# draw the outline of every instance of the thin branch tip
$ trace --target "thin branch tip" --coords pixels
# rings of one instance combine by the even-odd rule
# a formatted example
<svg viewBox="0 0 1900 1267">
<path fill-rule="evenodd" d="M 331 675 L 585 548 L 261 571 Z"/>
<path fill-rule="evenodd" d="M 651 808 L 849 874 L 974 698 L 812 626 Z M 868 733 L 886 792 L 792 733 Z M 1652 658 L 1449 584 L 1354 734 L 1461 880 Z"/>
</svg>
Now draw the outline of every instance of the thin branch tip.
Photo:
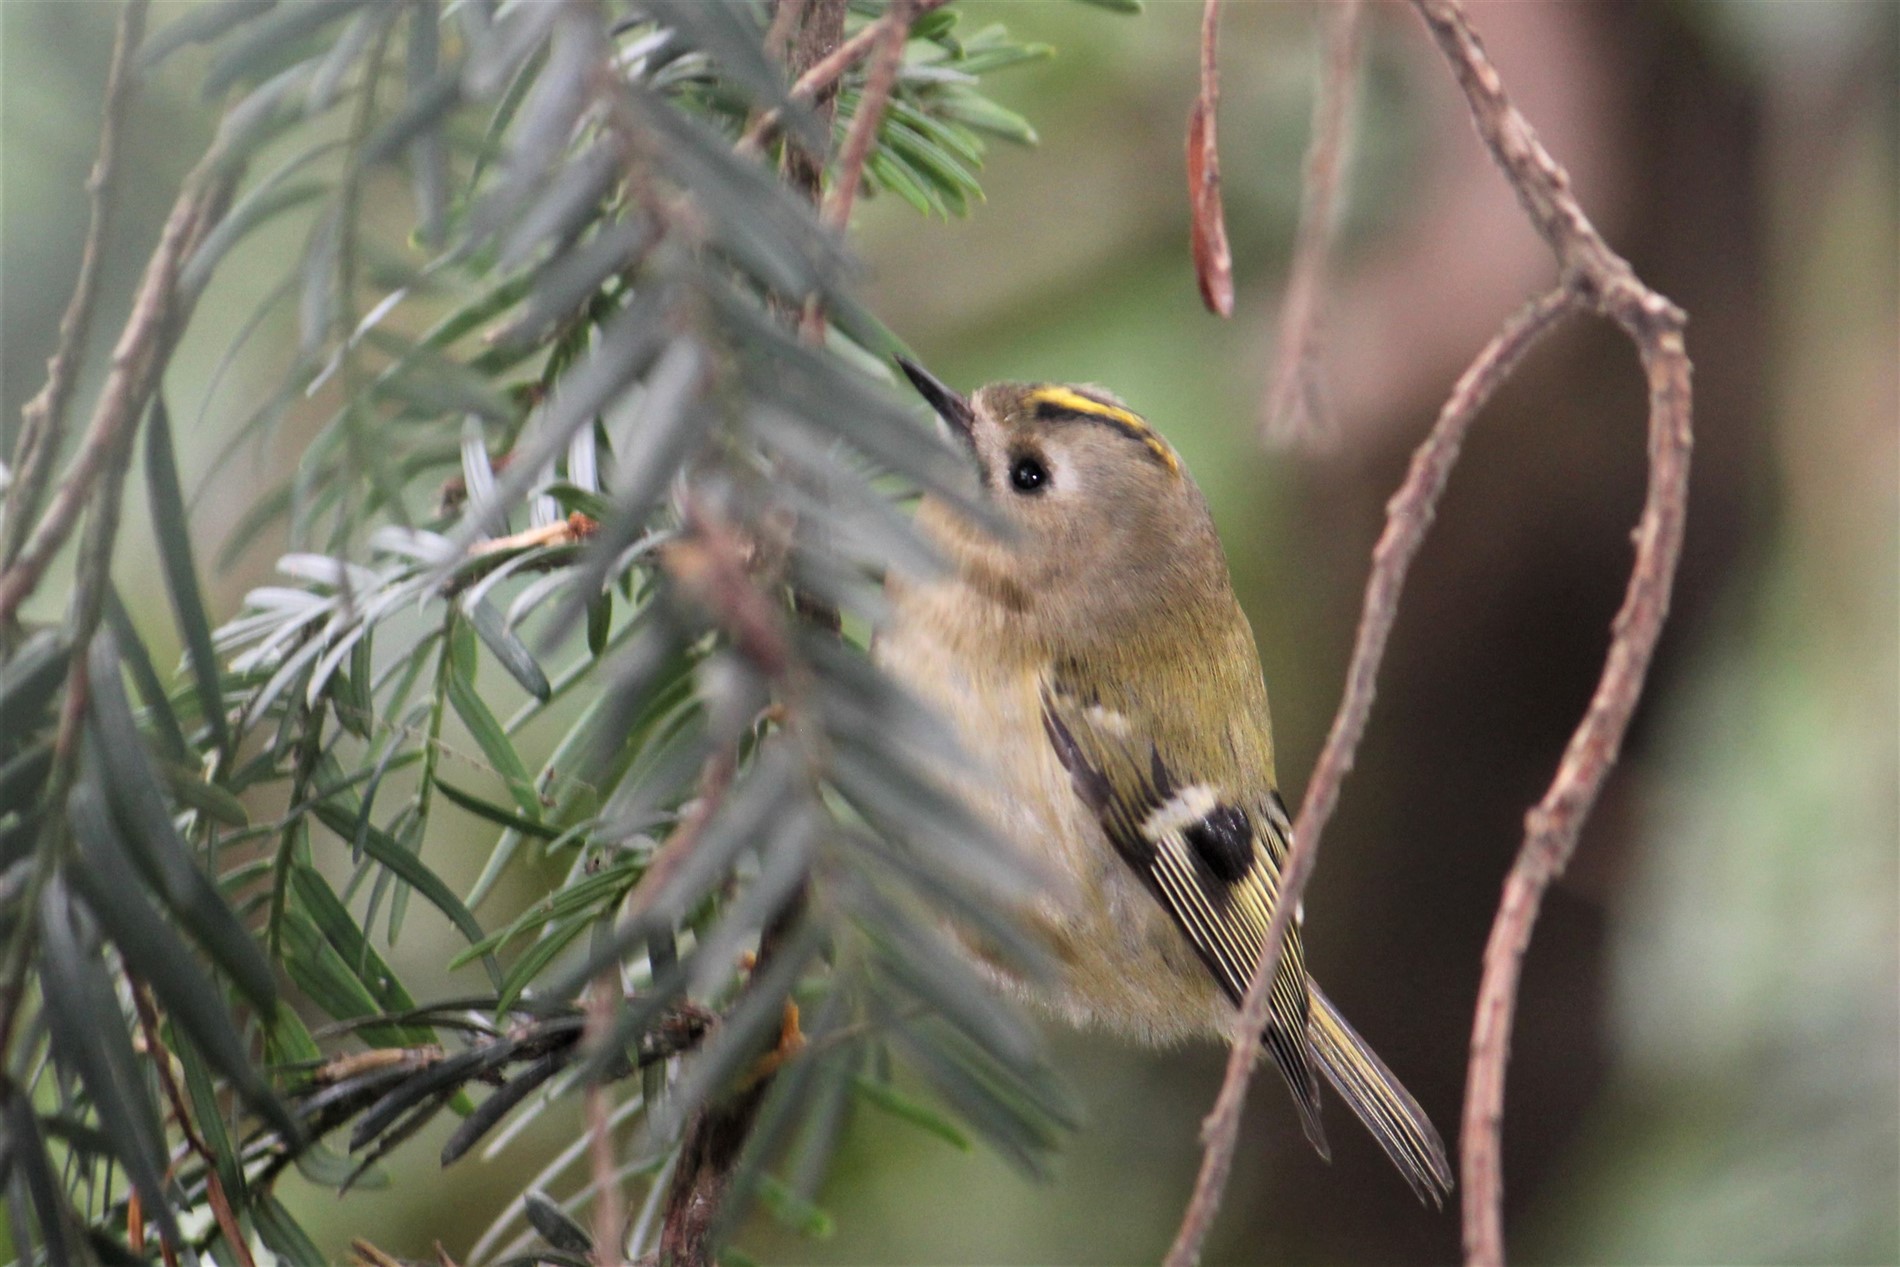
<svg viewBox="0 0 1900 1267">
<path fill-rule="evenodd" d="M 1274 367 L 1263 419 L 1266 438 L 1321 448 L 1336 431 L 1324 401 L 1322 354 L 1323 299 L 1349 162 L 1352 111 L 1357 80 L 1363 13 L 1362 0 L 1347 0 L 1322 7 L 1323 52 L 1320 81 L 1314 96 L 1312 128 L 1305 160 L 1301 212 L 1282 310 Z"/>
<path fill-rule="evenodd" d="M 74 290 L 60 321 L 56 346 L 48 362 L 46 382 L 22 410 L 22 425 L 11 460 L 13 478 L 6 490 L 5 540 L 0 545 L 0 569 L 10 568 L 26 543 L 29 523 L 37 515 L 65 435 L 67 415 L 91 329 L 98 293 L 105 245 L 115 211 L 120 131 L 140 78 L 132 66 L 144 33 L 150 0 L 129 0 L 121 14 L 108 71 L 104 110 L 96 155 L 85 182 L 91 210 Z"/>
<path fill-rule="evenodd" d="M 1286 933 L 1316 858 L 1318 844 L 1369 717 L 1376 680 L 1406 577 L 1473 419 L 1527 352 L 1573 310 L 1592 309 L 1617 324 L 1638 349 L 1649 383 L 1650 480 L 1635 536 L 1637 555 L 1598 686 L 1567 746 L 1547 793 L 1526 815 L 1526 835 L 1509 875 L 1486 949 L 1473 1030 L 1460 1144 L 1465 1256 L 1471 1267 L 1503 1267 L 1501 1126 L 1504 1076 L 1519 975 L 1543 893 L 1564 868 L 1622 742 L 1665 618 L 1681 547 L 1691 443 L 1691 390 L 1680 308 L 1648 287 L 1602 239 L 1576 200 L 1569 179 L 1516 109 L 1457 0 L 1413 0 L 1465 94 L 1474 124 L 1526 214 L 1557 260 L 1562 281 L 1509 318 L 1456 383 L 1389 505 L 1386 527 L 1375 547 L 1354 653 L 1341 703 L 1303 800 L 1265 948 L 1247 994 L 1219 1096 L 1201 1131 L 1206 1147 L 1195 1189 L 1165 1263 L 1185 1267 L 1197 1262 L 1228 1177 L 1256 1045 L 1248 1036 L 1261 1032 Z M 1290 296 L 1283 324 L 1281 366 L 1269 407 L 1269 425 L 1309 373 L 1326 218 L 1307 215 L 1301 225 L 1310 247 L 1298 253 L 1312 284 L 1308 295 Z M 1308 212 L 1320 200 L 1310 186 L 1317 164 L 1309 164 Z"/>
<path fill-rule="evenodd" d="M 1186 145 L 1191 225 L 1191 250 L 1199 289 L 1206 309 L 1217 316 L 1231 317 L 1235 300 L 1231 250 L 1227 234 L 1221 192 L 1217 129 L 1219 87 L 1218 70 L 1218 36 L 1220 0 L 1205 0 L 1201 32 L 1199 92 L 1190 113 Z"/>
</svg>

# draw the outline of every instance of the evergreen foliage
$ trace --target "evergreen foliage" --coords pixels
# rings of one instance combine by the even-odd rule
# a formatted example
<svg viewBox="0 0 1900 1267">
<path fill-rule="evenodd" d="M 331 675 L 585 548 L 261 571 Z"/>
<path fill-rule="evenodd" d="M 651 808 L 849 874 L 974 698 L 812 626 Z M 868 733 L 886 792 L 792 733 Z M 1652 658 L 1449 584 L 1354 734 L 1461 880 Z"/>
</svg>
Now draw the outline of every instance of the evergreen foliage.
<svg viewBox="0 0 1900 1267">
<path fill-rule="evenodd" d="M 150 1261 L 162 1236 L 178 1261 L 247 1262 L 233 1235 L 299 1264 L 321 1256 L 271 1190 L 287 1166 L 339 1189 L 382 1180 L 376 1162 L 440 1114 L 456 1117 L 445 1165 L 582 1085 L 612 1084 L 626 1172 L 654 1193 L 626 1251 L 652 1249 L 652 1209 L 694 1111 L 760 1085 L 762 1058 L 778 1062 L 733 1180 L 724 1228 L 752 1198 L 809 1231 L 828 1222 L 810 1201 L 845 1112 L 860 1099 L 952 1141 L 977 1136 L 1034 1172 L 1067 1116 L 1029 1031 L 950 941 L 952 919 L 1027 971 L 1035 951 L 999 911 L 1037 878 L 941 788 L 958 756 L 945 728 L 867 663 L 885 567 L 933 565 L 900 503 L 921 488 L 957 497 L 958 459 L 888 381 L 896 339 L 853 300 L 850 250 L 777 170 L 778 148 L 843 136 L 866 97 L 863 62 L 841 79 L 834 118 L 789 95 L 762 5 L 739 0 L 544 3 L 246 0 L 197 6 L 145 40 L 136 65 L 148 77 L 201 65 L 204 98 L 228 103 L 204 169 L 233 183 L 174 280 L 187 310 L 240 241 L 281 216 L 309 222 L 309 236 L 254 316 L 199 313 L 240 347 L 276 312 L 295 313 L 296 354 L 209 476 L 225 481 L 255 446 L 296 444 L 295 477 L 259 494 L 224 559 L 281 524 L 291 548 L 230 619 L 206 608 L 160 375 L 138 436 L 182 665 L 156 664 L 110 584 L 116 483 L 94 493 L 72 617 L 55 628 L 6 630 L 0 676 L 1 1180 L 21 1261 Z M 936 8 L 917 19 L 865 173 L 866 187 L 942 215 L 968 210 L 986 143 L 1034 141 L 1028 123 L 982 95 L 982 78 L 1044 51 Z M 578 1144 L 497 1220 L 477 1257 L 580 1261 L 589 1183 Z M 419 900 L 458 930 L 457 998 L 419 998 L 384 960 Z M 547 895 L 515 913 L 492 901 L 511 866 L 562 870 Z M 462 892 L 441 876 L 443 849 L 485 852 L 479 880 Z M 409 223 L 392 225 L 384 188 L 396 176 L 410 187 Z M 331 402 L 320 426 L 285 428 L 292 403 Z M 927 1105 L 891 1085 L 901 1063 L 936 1093 Z M 762 151 L 738 139 L 774 110 L 780 125 Z M 884 4 L 852 0 L 847 33 L 881 17 Z M 596 988 L 613 1006 L 591 1029 L 585 999 Z M 804 1045 L 780 1042 L 795 1003 Z"/>
</svg>

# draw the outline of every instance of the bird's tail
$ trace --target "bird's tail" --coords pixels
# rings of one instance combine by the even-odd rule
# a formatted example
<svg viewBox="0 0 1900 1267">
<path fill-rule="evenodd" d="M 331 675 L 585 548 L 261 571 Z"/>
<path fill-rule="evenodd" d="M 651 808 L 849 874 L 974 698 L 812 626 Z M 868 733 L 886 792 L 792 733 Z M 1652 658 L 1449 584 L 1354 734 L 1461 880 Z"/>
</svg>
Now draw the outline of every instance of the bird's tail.
<svg viewBox="0 0 1900 1267">
<path fill-rule="evenodd" d="M 1442 1140 L 1418 1103 L 1318 988 L 1311 985 L 1308 1036 L 1320 1066 L 1330 1082 L 1386 1152 L 1421 1200 L 1440 1207 L 1454 1183 Z"/>
</svg>

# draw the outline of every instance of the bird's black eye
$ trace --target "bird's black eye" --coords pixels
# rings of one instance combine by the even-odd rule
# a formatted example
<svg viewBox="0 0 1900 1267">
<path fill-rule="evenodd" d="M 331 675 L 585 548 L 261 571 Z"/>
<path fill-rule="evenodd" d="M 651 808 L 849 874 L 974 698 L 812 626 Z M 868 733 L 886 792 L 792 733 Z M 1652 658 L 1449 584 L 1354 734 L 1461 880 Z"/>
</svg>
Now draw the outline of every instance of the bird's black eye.
<svg viewBox="0 0 1900 1267">
<path fill-rule="evenodd" d="M 1027 494 L 1039 492 L 1047 486 L 1049 479 L 1048 471 L 1039 460 L 1032 456 L 1022 455 L 1014 459 L 1010 471 L 1010 479 L 1013 487 L 1019 492 Z"/>
</svg>

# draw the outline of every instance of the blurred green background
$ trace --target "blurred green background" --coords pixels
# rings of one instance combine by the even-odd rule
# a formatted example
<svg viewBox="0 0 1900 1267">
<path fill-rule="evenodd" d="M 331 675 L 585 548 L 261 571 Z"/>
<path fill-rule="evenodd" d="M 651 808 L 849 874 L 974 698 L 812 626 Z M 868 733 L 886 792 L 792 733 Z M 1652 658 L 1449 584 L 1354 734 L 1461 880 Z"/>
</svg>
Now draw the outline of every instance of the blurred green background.
<svg viewBox="0 0 1900 1267">
<path fill-rule="evenodd" d="M 1885 0 L 1474 3 L 1473 16 L 1508 83 L 1614 246 L 1690 314 L 1698 444 L 1687 551 L 1674 616 L 1625 757 L 1538 929 L 1527 967 L 1507 1100 L 1507 1214 L 1519 1261 L 1634 1263 L 1900 1262 L 1900 458 L 1900 8 Z M 1273 689 L 1287 798 L 1295 803 L 1335 705 L 1382 506 L 1453 379 L 1508 311 L 1552 280 L 1552 268 L 1475 139 L 1434 50 L 1405 6 L 1371 5 L 1350 200 L 1325 318 L 1330 432 L 1322 445 L 1267 446 L 1257 438 L 1294 220 L 1315 60 L 1312 6 L 1229 0 L 1223 28 L 1222 158 L 1239 293 L 1231 322 L 1202 311 L 1188 261 L 1182 133 L 1194 88 L 1199 5 L 1159 0 L 1133 19 L 1058 0 L 968 0 L 964 29 L 998 20 L 1056 53 L 993 83 L 1042 133 L 1039 148 L 992 153 L 983 204 L 965 222 L 929 223 L 891 197 L 866 204 L 858 222 L 872 307 L 955 386 L 1011 377 L 1109 385 L 1175 440 L 1212 500 Z M 1307 901 L 1313 970 L 1452 1138 L 1479 959 L 1504 868 L 1596 675 L 1626 571 L 1644 471 L 1641 382 L 1630 347 L 1604 326 L 1574 321 L 1536 353 L 1477 426 L 1411 584 L 1368 735 Z M 1154 1261 L 1179 1221 L 1224 1053 L 1210 1047 L 1158 1053 L 1052 1030 L 1087 1117 L 1045 1185 L 861 1111 L 823 1197 L 837 1231 L 814 1242 L 760 1220 L 741 1243 L 767 1262 L 1098 1263 Z M 0 434 L 9 452 L 21 405 L 36 390 L 75 268 L 113 5 L 7 0 L 0 7 Z M 1423 1211 L 1336 1106 L 1332 1166 L 1310 1154 L 1277 1087 L 1257 1089 L 1209 1262 L 1445 1262 L 1457 1254 L 1456 1215 Z M 337 1201 L 293 1182 L 287 1192 L 338 1255 L 353 1234 L 399 1252 L 464 1251 L 507 1193 L 572 1137 L 573 1117 L 558 1112 L 496 1158 L 438 1172 L 427 1138 L 396 1156 L 393 1188 Z M 295 316 L 280 311 L 208 396 L 218 356 L 307 228 L 288 218 L 229 264 L 167 384 L 189 485 L 285 361 Z M 177 180 L 211 125 L 176 68 L 145 95 L 127 152 L 127 202 L 108 261 L 106 299 L 125 297 Z M 218 544 L 272 467 L 233 465 L 199 502 L 201 541 Z M 423 970 L 449 942 L 421 920 L 397 953 L 420 997 L 449 988 Z M 221 613 L 270 567 L 268 541 L 211 584 Z M 160 602 L 137 536 L 121 551 L 121 585 Z M 446 876 L 459 875 L 452 832 L 428 844 Z M 533 892 L 530 875 L 483 916 Z"/>
</svg>

